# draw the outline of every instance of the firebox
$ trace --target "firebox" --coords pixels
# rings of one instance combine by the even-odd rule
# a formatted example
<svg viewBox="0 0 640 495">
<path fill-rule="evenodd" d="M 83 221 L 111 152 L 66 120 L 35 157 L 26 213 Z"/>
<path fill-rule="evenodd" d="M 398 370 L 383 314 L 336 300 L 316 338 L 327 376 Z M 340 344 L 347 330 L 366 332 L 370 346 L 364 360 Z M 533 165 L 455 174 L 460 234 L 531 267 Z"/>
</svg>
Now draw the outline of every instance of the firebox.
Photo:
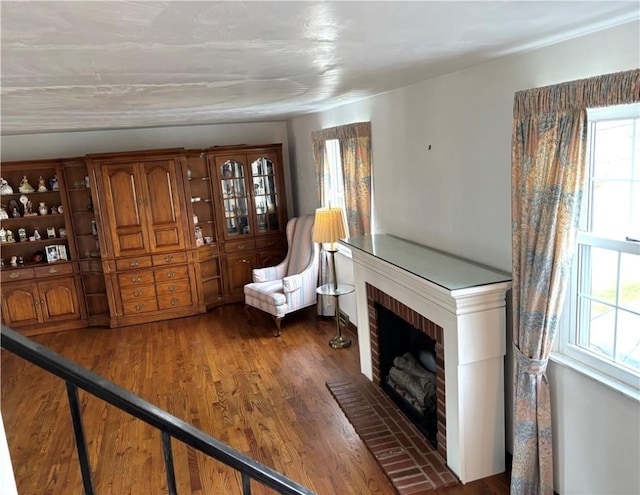
<svg viewBox="0 0 640 495">
<path fill-rule="evenodd" d="M 416 426 L 435 448 L 437 444 L 437 417 L 435 340 L 394 313 L 376 302 L 376 308 L 379 349 L 380 387 L 387 393 L 400 409 Z"/>
</svg>

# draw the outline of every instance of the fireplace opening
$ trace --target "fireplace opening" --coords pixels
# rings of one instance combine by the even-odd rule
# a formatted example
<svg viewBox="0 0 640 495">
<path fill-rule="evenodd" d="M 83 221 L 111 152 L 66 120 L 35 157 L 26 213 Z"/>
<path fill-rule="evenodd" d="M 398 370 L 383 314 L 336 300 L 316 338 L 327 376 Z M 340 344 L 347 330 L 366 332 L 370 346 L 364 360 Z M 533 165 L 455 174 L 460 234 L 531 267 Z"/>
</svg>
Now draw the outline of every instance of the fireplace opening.
<svg viewBox="0 0 640 495">
<path fill-rule="evenodd" d="M 375 303 L 378 334 L 378 351 L 380 386 L 399 408 L 415 425 L 434 447 L 437 447 L 437 414 L 436 341 L 422 331 L 379 303 Z"/>
</svg>

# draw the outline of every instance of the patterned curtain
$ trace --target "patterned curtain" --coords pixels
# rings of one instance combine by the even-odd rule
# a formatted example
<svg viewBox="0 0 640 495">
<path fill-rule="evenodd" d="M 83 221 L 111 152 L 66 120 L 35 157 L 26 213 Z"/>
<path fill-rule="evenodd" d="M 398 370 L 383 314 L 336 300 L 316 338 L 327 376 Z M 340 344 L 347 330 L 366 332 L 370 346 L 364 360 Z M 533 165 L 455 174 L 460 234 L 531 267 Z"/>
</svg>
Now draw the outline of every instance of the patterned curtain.
<svg viewBox="0 0 640 495">
<path fill-rule="evenodd" d="M 587 120 L 586 109 L 640 101 L 640 69 L 519 92 L 515 94 L 512 136 L 512 234 L 514 383 L 514 435 L 511 494 L 553 494 L 551 411 L 549 388 L 545 373 L 548 359 L 557 330 L 573 255 L 585 167 Z"/>
<path fill-rule="evenodd" d="M 312 133 L 312 142 L 318 192 L 318 207 L 326 206 L 326 188 L 329 183 L 329 169 L 325 157 L 325 141 L 337 138 L 340 144 L 340 151 L 344 185 L 345 207 L 348 235 L 353 236 L 369 234 L 371 226 L 371 126 L 370 122 L 361 122 L 316 131 Z M 334 298 L 330 297 L 318 297 L 318 315 L 331 316 L 335 315 Z M 331 283 L 327 252 L 322 250 L 320 257 L 320 284 Z"/>
</svg>

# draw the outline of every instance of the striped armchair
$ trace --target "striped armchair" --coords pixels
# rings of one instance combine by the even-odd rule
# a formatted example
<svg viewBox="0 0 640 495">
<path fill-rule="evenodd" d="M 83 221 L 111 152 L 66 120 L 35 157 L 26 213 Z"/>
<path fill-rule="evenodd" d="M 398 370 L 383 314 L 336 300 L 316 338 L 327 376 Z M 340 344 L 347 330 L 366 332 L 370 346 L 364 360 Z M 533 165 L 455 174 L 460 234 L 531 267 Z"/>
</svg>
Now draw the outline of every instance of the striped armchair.
<svg viewBox="0 0 640 495">
<path fill-rule="evenodd" d="M 247 312 L 250 318 L 249 308 L 254 307 L 271 314 L 274 318 L 277 329 L 274 336 L 281 336 L 281 322 L 285 315 L 292 312 L 315 304 L 317 300 L 316 290 L 318 283 L 319 257 L 319 244 L 312 241 L 314 215 L 306 215 L 290 219 L 286 228 L 288 251 L 286 258 L 279 265 L 253 270 L 253 282 L 244 286 L 245 301 Z"/>
</svg>

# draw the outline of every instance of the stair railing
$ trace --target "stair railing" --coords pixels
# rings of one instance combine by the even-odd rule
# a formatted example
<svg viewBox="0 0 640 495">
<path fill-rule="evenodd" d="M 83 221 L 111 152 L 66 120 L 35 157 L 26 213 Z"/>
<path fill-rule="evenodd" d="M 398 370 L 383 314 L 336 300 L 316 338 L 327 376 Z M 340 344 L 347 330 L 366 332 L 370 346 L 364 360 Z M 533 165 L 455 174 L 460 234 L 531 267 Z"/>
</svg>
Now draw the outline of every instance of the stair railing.
<svg viewBox="0 0 640 495">
<path fill-rule="evenodd" d="M 316 495 L 312 491 L 293 481 L 273 469 L 258 462 L 154 405 L 28 338 L 2 324 L 1 329 L 1 347 L 34 364 L 65 381 L 85 495 L 94 495 L 94 490 L 89 459 L 77 393 L 80 388 L 161 431 L 162 447 L 166 471 L 168 493 L 173 495 L 177 493 L 171 442 L 172 437 L 229 466 L 241 473 L 243 495 L 251 495 L 251 480 L 255 480 L 281 494 L 302 495 Z"/>
</svg>

